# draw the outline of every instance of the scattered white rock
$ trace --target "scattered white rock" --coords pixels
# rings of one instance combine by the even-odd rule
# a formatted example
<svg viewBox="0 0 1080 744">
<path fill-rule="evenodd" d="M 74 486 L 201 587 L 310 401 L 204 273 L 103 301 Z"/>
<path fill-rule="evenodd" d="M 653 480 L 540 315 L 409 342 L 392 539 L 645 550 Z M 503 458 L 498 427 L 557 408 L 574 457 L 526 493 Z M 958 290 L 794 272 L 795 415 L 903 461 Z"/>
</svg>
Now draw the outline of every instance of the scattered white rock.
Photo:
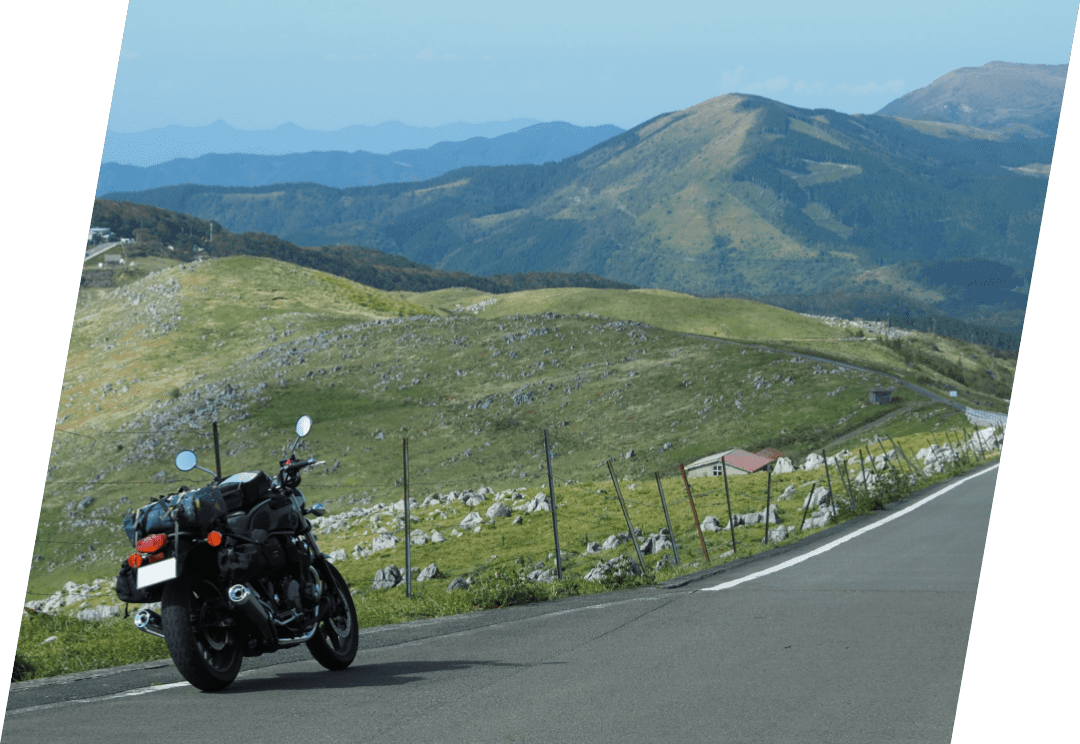
<svg viewBox="0 0 1080 744">
<path fill-rule="evenodd" d="M 728 530 L 733 520 L 735 526 L 740 526 L 762 524 L 766 523 L 766 509 L 759 512 L 733 515 L 733 519 L 722 529 Z M 770 525 L 777 525 L 781 524 L 783 520 L 778 516 L 776 504 L 770 504 L 768 511 L 768 521 Z"/>
<path fill-rule="evenodd" d="M 787 457 L 781 457 L 776 460 L 772 470 L 773 474 L 782 474 L 795 472 L 795 468 L 791 459 Z"/>
<path fill-rule="evenodd" d="M 399 542 L 399 538 L 389 533 L 384 532 L 374 538 L 372 545 L 372 551 L 376 552 L 384 550 L 391 549 Z"/>
<path fill-rule="evenodd" d="M 764 537 L 762 540 L 763 544 L 767 542 L 776 542 L 784 540 L 788 536 L 790 529 L 786 526 L 782 525 L 774 529 L 770 528 L 768 531 L 768 536 L 767 541 Z"/>
<path fill-rule="evenodd" d="M 822 505 L 831 503 L 832 495 L 830 491 L 824 487 L 817 487 L 804 499 L 801 508 L 806 509 L 808 505 L 812 507 L 817 507 Z"/>
<path fill-rule="evenodd" d="M 478 512 L 472 511 L 460 522 L 459 527 L 463 529 L 468 529 L 483 524 L 483 518 Z"/>
<path fill-rule="evenodd" d="M 120 607 L 117 605 L 101 605 L 93 608 L 89 608 L 79 611 L 76 616 L 78 620 L 102 621 L 120 615 Z"/>
<path fill-rule="evenodd" d="M 705 531 L 715 532 L 719 532 L 725 528 L 721 526 L 717 517 L 713 515 L 707 515 L 701 523 L 701 529 Z"/>
<path fill-rule="evenodd" d="M 443 576 L 434 562 L 432 562 L 422 570 L 417 577 L 417 581 L 425 581 L 430 579 L 439 578 Z"/>
<path fill-rule="evenodd" d="M 512 513 L 510 507 L 500 502 L 495 502 L 487 510 L 486 515 L 488 519 L 493 519 L 501 517 L 509 517 Z"/>
<path fill-rule="evenodd" d="M 402 574 L 396 565 L 392 564 L 377 571 L 372 585 L 374 589 L 385 589 L 394 587 L 403 582 Z"/>
</svg>

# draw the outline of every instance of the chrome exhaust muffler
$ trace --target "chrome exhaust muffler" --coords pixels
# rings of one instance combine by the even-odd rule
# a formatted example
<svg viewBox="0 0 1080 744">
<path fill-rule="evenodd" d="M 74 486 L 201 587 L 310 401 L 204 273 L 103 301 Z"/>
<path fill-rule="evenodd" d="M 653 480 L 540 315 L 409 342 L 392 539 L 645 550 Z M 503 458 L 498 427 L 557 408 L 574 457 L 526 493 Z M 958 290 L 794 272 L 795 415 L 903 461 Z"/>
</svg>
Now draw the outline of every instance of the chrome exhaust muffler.
<svg viewBox="0 0 1080 744">
<path fill-rule="evenodd" d="M 242 584 L 238 584 L 231 587 L 228 592 L 228 597 L 234 608 L 238 610 L 253 623 L 266 640 L 277 643 L 277 635 L 273 628 L 269 612 L 258 599 L 257 595 L 248 587 Z"/>
<path fill-rule="evenodd" d="M 160 615 L 151 610 L 145 608 L 139 610 L 134 617 L 134 623 L 135 627 L 149 634 L 160 638 L 164 638 L 162 624 Z"/>
</svg>

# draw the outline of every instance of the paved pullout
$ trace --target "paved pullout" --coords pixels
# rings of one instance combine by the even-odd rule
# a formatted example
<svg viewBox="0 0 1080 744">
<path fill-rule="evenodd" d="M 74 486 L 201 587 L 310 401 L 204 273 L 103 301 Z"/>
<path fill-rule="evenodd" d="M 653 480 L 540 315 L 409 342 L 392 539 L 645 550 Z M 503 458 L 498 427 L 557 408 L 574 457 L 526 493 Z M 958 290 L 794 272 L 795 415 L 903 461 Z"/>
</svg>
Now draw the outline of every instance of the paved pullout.
<svg viewBox="0 0 1080 744">
<path fill-rule="evenodd" d="M 12 686 L 2 742 L 83 742 L 172 738 L 201 742 L 239 735 L 246 740 L 421 742 L 681 741 L 766 742 L 949 742 L 956 708 L 996 474 L 995 466 L 960 481 L 936 498 L 943 485 L 884 512 L 848 522 L 798 546 L 673 585 L 373 629 L 361 635 L 362 650 L 351 668 L 337 674 L 324 671 L 301 650 L 248 660 L 237 682 L 220 694 L 201 693 L 184 683 L 169 664 L 60 683 Z M 719 591 L 710 590 L 814 552 L 807 560 Z M 863 534 L 853 534 L 916 503 L 921 505 Z M 852 538 L 823 552 L 832 539 Z"/>
</svg>

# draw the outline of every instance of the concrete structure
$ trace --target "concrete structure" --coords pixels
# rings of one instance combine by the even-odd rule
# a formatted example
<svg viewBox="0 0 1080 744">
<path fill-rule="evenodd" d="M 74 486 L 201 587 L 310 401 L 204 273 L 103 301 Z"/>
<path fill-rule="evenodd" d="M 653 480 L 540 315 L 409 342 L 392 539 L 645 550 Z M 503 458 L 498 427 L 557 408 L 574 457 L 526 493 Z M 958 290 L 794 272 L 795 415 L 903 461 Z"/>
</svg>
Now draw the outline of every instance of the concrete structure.
<svg viewBox="0 0 1080 744">
<path fill-rule="evenodd" d="M 871 403 L 877 405 L 887 404 L 891 403 L 892 390 L 884 389 L 880 390 L 869 390 L 869 398 Z"/>
<path fill-rule="evenodd" d="M 725 473 L 723 466 L 726 465 L 727 476 L 732 476 L 758 472 L 769 466 L 776 459 L 762 456 L 739 449 L 732 449 L 705 457 L 691 463 L 684 467 L 688 478 L 707 476 L 721 476 Z"/>
</svg>

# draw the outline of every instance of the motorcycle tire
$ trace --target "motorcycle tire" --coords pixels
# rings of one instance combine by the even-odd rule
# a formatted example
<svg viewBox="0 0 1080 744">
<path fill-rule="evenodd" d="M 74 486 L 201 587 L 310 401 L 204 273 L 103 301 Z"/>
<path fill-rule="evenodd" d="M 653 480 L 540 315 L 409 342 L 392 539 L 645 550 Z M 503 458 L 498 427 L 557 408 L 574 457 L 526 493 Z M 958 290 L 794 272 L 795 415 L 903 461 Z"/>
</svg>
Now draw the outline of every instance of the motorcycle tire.
<svg viewBox="0 0 1080 744">
<path fill-rule="evenodd" d="M 350 592 L 346 583 L 336 568 L 328 562 L 324 562 L 320 574 L 323 579 L 325 594 L 336 593 L 337 611 L 321 620 L 315 634 L 306 644 L 314 659 L 326 669 L 334 671 L 342 670 L 348 667 L 354 659 L 358 648 L 358 630 L 355 606 Z"/>
<path fill-rule="evenodd" d="M 218 691 L 232 683 L 238 674 L 243 658 L 240 646 L 233 632 L 226 628 L 215 627 L 211 624 L 228 614 L 228 601 L 221 589 L 205 579 L 182 577 L 167 584 L 162 595 L 162 628 L 168 650 L 177 669 L 190 684 L 203 691 Z"/>
</svg>

